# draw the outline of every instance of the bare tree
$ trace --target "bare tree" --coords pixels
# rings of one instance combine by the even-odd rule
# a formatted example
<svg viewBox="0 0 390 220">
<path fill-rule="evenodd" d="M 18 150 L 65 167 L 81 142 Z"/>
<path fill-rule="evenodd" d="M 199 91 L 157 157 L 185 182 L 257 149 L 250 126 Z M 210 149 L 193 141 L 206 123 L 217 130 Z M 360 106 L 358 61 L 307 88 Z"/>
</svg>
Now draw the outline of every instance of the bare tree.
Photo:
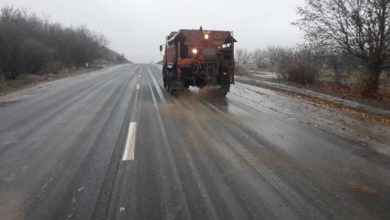
<svg viewBox="0 0 390 220">
<path fill-rule="evenodd" d="M 243 56 L 244 50 L 240 48 L 238 48 L 237 50 L 236 48 L 236 53 L 235 58 L 236 56 L 236 62 L 238 63 L 242 63 Z"/>
<path fill-rule="evenodd" d="M 247 49 L 244 49 L 240 48 L 236 50 L 236 58 L 238 63 L 245 64 L 249 62 L 250 62 L 251 55 L 250 54 Z"/>
<path fill-rule="evenodd" d="M 267 57 L 267 51 L 262 49 L 255 49 L 252 54 L 252 58 L 254 63 L 256 64 L 258 68 L 260 68 L 264 62 L 264 61 Z"/>
<path fill-rule="evenodd" d="M 292 48 L 280 47 L 269 47 L 267 51 L 271 65 L 272 66 L 276 68 L 275 71 L 279 73 L 282 77 L 282 78 L 287 79 L 287 73 L 286 71 L 289 64 L 293 61 L 294 55 L 294 51 Z"/>
<path fill-rule="evenodd" d="M 298 13 L 301 17 L 298 21 L 293 23 L 306 32 L 306 37 L 309 41 L 334 50 L 343 51 L 347 52 L 361 59 L 367 69 L 363 75 L 364 95 L 370 96 L 378 90 L 379 79 L 381 72 L 385 69 L 390 67 L 389 63 L 390 41 L 390 0 L 306 0 L 306 6 L 298 8 Z"/>
<path fill-rule="evenodd" d="M 288 80 L 294 82 L 306 85 L 309 84 L 313 84 L 317 83 L 320 71 L 322 66 L 324 62 L 323 59 L 323 55 L 321 51 L 316 50 L 316 48 L 298 47 L 293 53 L 292 58 L 287 67 L 286 73 Z"/>
<path fill-rule="evenodd" d="M 253 59 L 252 53 L 250 52 L 246 49 L 244 51 L 244 64 L 251 63 L 252 63 Z"/>
</svg>

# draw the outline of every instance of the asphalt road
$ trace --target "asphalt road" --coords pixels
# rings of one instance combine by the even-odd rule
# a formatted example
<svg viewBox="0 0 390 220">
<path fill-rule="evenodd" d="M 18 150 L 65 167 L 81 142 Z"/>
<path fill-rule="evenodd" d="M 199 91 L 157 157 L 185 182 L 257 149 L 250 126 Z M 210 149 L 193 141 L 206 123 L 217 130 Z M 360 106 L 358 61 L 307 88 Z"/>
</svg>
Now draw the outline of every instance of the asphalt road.
<svg viewBox="0 0 390 220">
<path fill-rule="evenodd" d="M 144 64 L 128 64 L 109 68 L 61 80 L 42 86 L 20 98 L 0 104 L 0 219 L 240 219 L 390 219 L 390 158 L 357 140 L 309 122 L 329 122 L 340 116 L 348 120 L 348 115 L 322 109 L 291 97 L 287 97 L 268 90 L 237 83 L 226 98 L 221 98 L 213 90 L 203 91 L 192 89 L 172 97 L 162 89 L 160 66 Z"/>
</svg>

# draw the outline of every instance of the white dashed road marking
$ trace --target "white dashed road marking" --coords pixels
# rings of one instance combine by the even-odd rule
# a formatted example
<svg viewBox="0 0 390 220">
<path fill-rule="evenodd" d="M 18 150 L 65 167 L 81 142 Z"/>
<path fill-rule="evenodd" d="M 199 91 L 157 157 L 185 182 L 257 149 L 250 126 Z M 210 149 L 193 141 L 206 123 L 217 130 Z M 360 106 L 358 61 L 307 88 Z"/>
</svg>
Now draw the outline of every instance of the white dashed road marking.
<svg viewBox="0 0 390 220">
<path fill-rule="evenodd" d="M 137 122 L 130 122 L 128 130 L 128 135 L 127 137 L 125 149 L 122 160 L 125 161 L 134 160 L 134 149 L 136 137 Z"/>
</svg>

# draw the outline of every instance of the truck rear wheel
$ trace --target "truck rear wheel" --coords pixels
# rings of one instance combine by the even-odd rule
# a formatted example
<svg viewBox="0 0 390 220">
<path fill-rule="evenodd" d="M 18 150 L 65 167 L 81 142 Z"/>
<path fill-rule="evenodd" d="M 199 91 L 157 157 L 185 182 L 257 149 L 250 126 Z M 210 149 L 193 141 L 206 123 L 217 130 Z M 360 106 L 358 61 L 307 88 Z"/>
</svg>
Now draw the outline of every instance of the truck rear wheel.
<svg viewBox="0 0 390 220">
<path fill-rule="evenodd" d="M 165 68 L 163 71 L 163 82 L 164 88 L 167 88 L 168 85 L 167 80 L 168 76 L 167 78 L 167 72 Z"/>
<path fill-rule="evenodd" d="M 229 90 L 225 89 L 220 89 L 220 91 L 219 91 L 222 96 L 224 97 L 228 94 Z"/>
<path fill-rule="evenodd" d="M 170 83 L 167 84 L 167 89 L 168 93 L 172 94 L 170 95 L 175 95 L 176 93 L 176 89 L 172 89 L 170 85 Z"/>
<path fill-rule="evenodd" d="M 165 81 L 167 85 L 167 91 L 172 95 L 174 95 L 176 93 L 176 89 L 172 89 L 171 84 L 173 80 L 172 77 L 175 73 L 172 69 L 171 71 L 167 71 L 167 76 Z"/>
<path fill-rule="evenodd" d="M 225 86 L 221 88 L 220 88 L 218 92 L 223 96 L 225 97 L 228 93 L 230 90 L 230 85 L 226 86 L 225 88 Z"/>
</svg>

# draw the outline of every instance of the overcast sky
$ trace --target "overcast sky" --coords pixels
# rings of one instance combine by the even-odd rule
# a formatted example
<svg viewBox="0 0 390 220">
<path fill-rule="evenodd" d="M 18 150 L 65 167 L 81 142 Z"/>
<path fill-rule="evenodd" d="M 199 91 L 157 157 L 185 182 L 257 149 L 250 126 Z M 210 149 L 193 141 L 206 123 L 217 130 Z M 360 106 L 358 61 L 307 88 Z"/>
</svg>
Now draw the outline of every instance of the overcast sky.
<svg viewBox="0 0 390 220">
<path fill-rule="evenodd" d="M 0 5 L 16 6 L 24 8 L 39 15 L 45 14 L 50 16 L 51 20 L 68 25 L 86 25 L 91 29 L 104 33 L 110 40 L 110 47 L 120 53 L 124 53 L 126 57 L 135 62 L 149 62 L 161 60 L 161 56 L 158 49 L 159 45 L 164 43 L 164 37 L 172 31 L 180 29 L 197 29 L 202 25 L 204 29 L 232 30 L 238 42 L 237 47 L 250 49 L 257 48 L 265 48 L 270 45 L 292 46 L 303 41 L 303 34 L 296 28 L 289 24 L 296 19 L 296 7 L 303 4 L 303 0 L 183 0 L 61 0 L 0 0 Z"/>
</svg>

